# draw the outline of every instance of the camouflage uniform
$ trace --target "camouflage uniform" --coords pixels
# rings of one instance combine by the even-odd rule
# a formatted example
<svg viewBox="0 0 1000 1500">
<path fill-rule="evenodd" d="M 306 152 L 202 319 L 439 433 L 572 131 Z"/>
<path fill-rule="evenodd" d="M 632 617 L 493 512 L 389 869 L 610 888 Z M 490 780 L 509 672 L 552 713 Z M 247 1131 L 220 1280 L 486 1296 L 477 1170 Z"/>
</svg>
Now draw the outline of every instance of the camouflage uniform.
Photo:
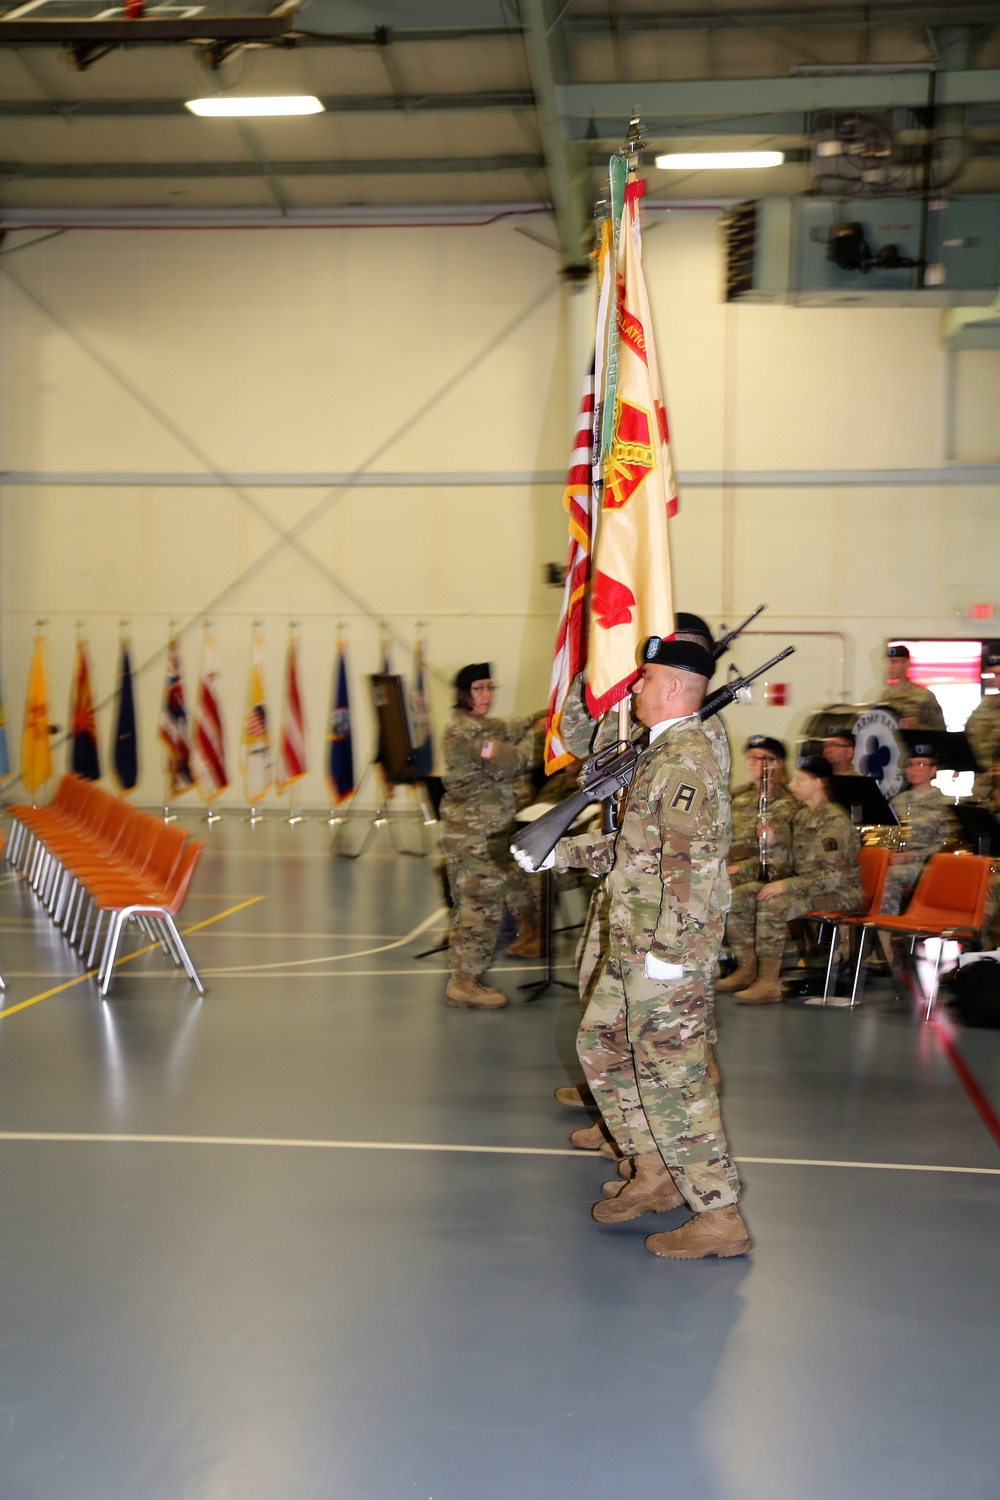
<svg viewBox="0 0 1000 1500">
<path fill-rule="evenodd" d="M 891 863 L 887 872 L 880 911 L 886 914 L 899 914 L 903 890 L 915 886 L 927 859 L 941 849 L 946 840 L 954 836 L 956 829 L 949 802 L 935 786 L 927 784 L 918 788 L 907 787 L 892 798 L 890 804 L 904 828 L 906 863 Z"/>
<path fill-rule="evenodd" d="M 781 957 L 786 937 L 788 922 L 816 908 L 852 911 L 861 906 L 860 872 L 858 863 L 859 835 L 842 809 L 829 801 L 815 811 L 800 803 L 792 825 L 792 875 L 782 878 L 787 892 L 758 903 L 757 894 L 764 886 L 757 880 L 735 888 L 726 936 L 737 952 L 755 951 L 758 959 Z"/>
<path fill-rule="evenodd" d="M 758 879 L 759 869 L 759 850 L 757 830 L 760 793 L 754 783 L 746 783 L 732 794 L 733 845 L 730 854 L 730 876 L 733 886 Z M 768 845 L 768 867 L 772 879 L 780 878 L 792 872 L 791 846 L 792 842 L 792 824 L 798 805 L 784 783 L 772 783 L 768 790 L 767 823 L 772 838 Z"/>
<path fill-rule="evenodd" d="M 914 719 L 916 728 L 933 731 L 938 730 L 943 731 L 946 727 L 940 704 L 931 691 L 906 677 L 893 685 L 887 685 L 882 689 L 878 702 L 885 705 L 900 719 L 907 717 Z"/>
<path fill-rule="evenodd" d="M 701 725 L 692 717 L 671 725 L 639 759 L 617 836 L 582 835 L 559 842 L 555 868 L 582 867 L 607 878 L 608 952 L 576 1043 L 584 1072 L 607 1126 L 624 1156 L 660 1154 L 689 1205 L 698 1212 L 735 1203 L 741 1187 L 722 1128 L 717 1096 L 707 1072 L 708 977 L 713 973 L 721 942 L 729 885 L 724 862 L 731 836 L 728 793 L 715 754 Z M 664 982 L 644 977 L 646 952 L 665 962 L 684 966 L 682 979 Z"/>
<path fill-rule="evenodd" d="M 534 911 L 533 883 L 511 862 L 508 849 L 514 826 L 517 781 L 539 757 L 539 745 L 531 717 L 507 721 L 456 711 L 447 724 L 442 741 L 444 795 L 441 804 L 442 839 L 454 905 L 449 938 L 452 970 L 477 977 L 490 965 L 499 934 L 505 898 L 520 927 Z"/>
<path fill-rule="evenodd" d="M 989 770 L 992 761 L 1000 757 L 1000 693 L 985 696 L 966 722 L 964 732 L 982 771 L 974 783 L 973 794 L 977 799 L 991 798 L 992 792 Z"/>
</svg>

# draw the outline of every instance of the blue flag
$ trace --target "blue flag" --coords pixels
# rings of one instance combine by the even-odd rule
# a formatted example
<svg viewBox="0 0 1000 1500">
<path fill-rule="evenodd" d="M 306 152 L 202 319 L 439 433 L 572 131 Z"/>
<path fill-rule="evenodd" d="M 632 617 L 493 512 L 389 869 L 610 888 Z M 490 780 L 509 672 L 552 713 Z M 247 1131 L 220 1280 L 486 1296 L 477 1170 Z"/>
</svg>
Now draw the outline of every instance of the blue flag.
<svg viewBox="0 0 1000 1500">
<path fill-rule="evenodd" d="M 123 640 L 120 661 L 116 719 L 111 758 L 116 778 L 123 791 L 134 789 L 138 779 L 138 760 L 136 720 L 131 663 L 127 640 Z"/>
<path fill-rule="evenodd" d="M 338 806 L 351 797 L 355 791 L 352 737 L 345 645 L 341 642 L 338 649 L 333 705 L 331 709 L 328 736 L 328 779 L 333 802 Z"/>
</svg>

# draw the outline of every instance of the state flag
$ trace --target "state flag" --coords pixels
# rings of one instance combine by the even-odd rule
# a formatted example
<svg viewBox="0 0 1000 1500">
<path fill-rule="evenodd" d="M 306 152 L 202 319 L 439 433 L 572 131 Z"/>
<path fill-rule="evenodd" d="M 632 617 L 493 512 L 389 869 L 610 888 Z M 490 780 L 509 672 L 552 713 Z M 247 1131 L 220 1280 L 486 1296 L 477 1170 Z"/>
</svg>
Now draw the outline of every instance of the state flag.
<svg viewBox="0 0 1000 1500">
<path fill-rule="evenodd" d="M 410 697 L 411 718 L 414 744 L 413 769 L 416 778 L 421 781 L 431 774 L 433 767 L 433 744 L 427 697 L 426 669 L 424 653 L 425 643 L 423 637 L 418 635 L 414 649 L 413 680 Z"/>
<path fill-rule="evenodd" d="M 201 668 L 195 712 L 195 724 L 191 758 L 191 767 L 200 795 L 209 803 L 228 787 L 223 723 L 219 695 L 219 680 L 214 639 L 206 630 L 203 645 Z"/>
<path fill-rule="evenodd" d="M 334 679 L 333 696 L 328 733 L 328 782 L 333 803 L 338 806 L 351 798 L 355 790 L 352 735 L 347 668 L 347 648 L 344 642 L 340 640 Z"/>
<path fill-rule="evenodd" d="M 190 729 L 186 709 L 178 638 L 172 633 L 168 642 L 166 671 L 157 736 L 165 752 L 165 772 L 169 796 L 175 797 L 188 791 L 194 784 L 191 762 Z"/>
<path fill-rule="evenodd" d="M 291 635 L 287 646 L 280 752 L 280 788 L 284 789 L 307 774 L 304 710 L 298 674 L 298 644 L 295 636 Z"/>
<path fill-rule="evenodd" d="M 252 641 L 252 653 L 241 741 L 241 766 L 246 800 L 253 807 L 274 787 L 274 765 L 270 733 L 270 724 L 264 684 L 265 645 L 263 635 L 255 629 Z"/>
<path fill-rule="evenodd" d="M 139 768 L 136 713 L 132 670 L 128 642 L 123 637 L 121 645 L 116 702 L 116 715 L 111 760 L 115 777 L 123 791 L 131 790 L 137 785 Z"/>
<path fill-rule="evenodd" d="M 70 705 L 69 753 L 69 770 L 84 779 L 95 781 L 101 779 L 95 714 L 88 653 L 85 641 L 81 637 L 77 640 Z"/>
<path fill-rule="evenodd" d="M 20 778 L 27 792 L 33 793 L 50 780 L 52 775 L 52 764 L 45 656 L 45 637 L 39 633 L 35 638 L 27 690 L 24 721 L 22 733 Z"/>
</svg>

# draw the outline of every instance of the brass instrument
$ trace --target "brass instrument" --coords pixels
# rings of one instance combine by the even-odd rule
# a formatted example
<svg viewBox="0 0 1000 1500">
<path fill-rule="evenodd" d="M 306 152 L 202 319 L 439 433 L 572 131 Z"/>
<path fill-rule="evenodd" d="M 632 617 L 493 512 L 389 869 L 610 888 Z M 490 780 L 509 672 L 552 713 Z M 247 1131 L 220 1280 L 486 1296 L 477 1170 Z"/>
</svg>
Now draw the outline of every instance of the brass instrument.
<svg viewBox="0 0 1000 1500">
<path fill-rule="evenodd" d="M 860 825 L 859 830 L 862 846 L 884 848 L 893 853 L 903 852 L 908 841 L 911 825 L 905 820 L 896 825 L 888 824 Z"/>
</svg>

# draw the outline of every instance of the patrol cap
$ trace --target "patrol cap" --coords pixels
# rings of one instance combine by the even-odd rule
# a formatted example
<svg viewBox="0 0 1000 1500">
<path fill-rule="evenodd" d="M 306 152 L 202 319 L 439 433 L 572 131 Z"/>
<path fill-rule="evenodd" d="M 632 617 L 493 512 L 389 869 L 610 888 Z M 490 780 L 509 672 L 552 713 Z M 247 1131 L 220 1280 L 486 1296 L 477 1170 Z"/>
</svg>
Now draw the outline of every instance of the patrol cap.
<svg viewBox="0 0 1000 1500">
<path fill-rule="evenodd" d="M 787 752 L 784 743 L 777 738 L 761 735 L 753 735 L 748 738 L 745 748 L 747 752 L 753 749 L 763 749 L 768 753 L 782 760 L 787 759 Z"/>
<path fill-rule="evenodd" d="M 651 663 L 672 667 L 705 677 L 710 678 L 714 670 L 714 660 L 705 648 L 694 642 L 650 636 L 642 648 L 642 659 L 644 663 Z"/>
<path fill-rule="evenodd" d="M 829 782 L 834 774 L 831 765 L 821 756 L 800 756 L 797 761 L 797 769 L 815 778 Z"/>
<path fill-rule="evenodd" d="M 844 727 L 834 724 L 826 726 L 823 736 L 824 739 L 831 739 L 840 740 L 851 746 L 852 748 L 856 746 L 856 738 L 852 731 Z"/>
<path fill-rule="evenodd" d="M 492 675 L 490 662 L 469 664 L 461 668 L 455 676 L 454 685 L 457 691 L 469 691 L 473 683 L 477 681 L 490 679 Z"/>
<path fill-rule="evenodd" d="M 910 656 L 909 650 L 905 645 L 897 644 L 887 646 L 886 655 L 891 658 L 904 658 L 908 660 Z"/>
<path fill-rule="evenodd" d="M 905 744 L 909 757 L 932 759 L 941 769 L 958 772 L 971 771 L 978 773 L 980 768 L 966 734 L 936 730 L 916 729 L 899 731 L 899 736 Z"/>
</svg>

